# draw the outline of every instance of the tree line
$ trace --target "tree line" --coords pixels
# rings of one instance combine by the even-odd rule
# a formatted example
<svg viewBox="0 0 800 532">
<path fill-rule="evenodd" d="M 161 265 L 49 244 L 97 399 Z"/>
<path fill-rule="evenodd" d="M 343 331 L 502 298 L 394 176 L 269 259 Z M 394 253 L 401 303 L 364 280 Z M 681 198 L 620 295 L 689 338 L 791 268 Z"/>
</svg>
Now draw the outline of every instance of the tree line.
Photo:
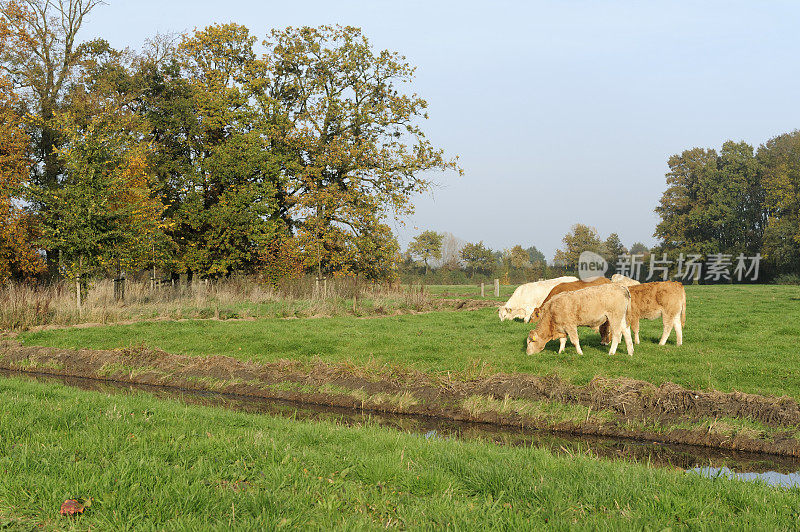
<svg viewBox="0 0 800 532">
<path fill-rule="evenodd" d="M 596 251 L 614 265 L 622 254 L 642 255 L 645 271 L 650 257 L 675 259 L 680 256 L 698 255 L 705 260 L 716 254 L 734 258 L 741 254 L 750 257 L 760 256 L 761 279 L 780 279 L 791 282 L 800 281 L 800 154 L 800 130 L 774 137 L 756 148 L 744 142 L 726 141 L 719 150 L 695 147 L 669 157 L 666 178 L 667 186 L 655 210 L 661 219 L 653 232 L 659 243 L 649 249 L 639 242 L 626 251 L 614 233 L 605 241 L 601 241 L 595 229 L 578 223 L 564 238 L 564 247 L 555 254 L 555 261 L 566 266 L 569 271 L 575 271 L 580 251 Z"/>
<path fill-rule="evenodd" d="M 525 250 L 520 244 L 502 252 L 493 251 L 480 243 L 462 243 L 458 253 L 439 263 L 439 268 L 445 272 L 464 271 L 464 278 L 495 276 L 516 283 L 564 273 L 575 274 L 581 252 L 592 251 L 604 257 L 612 268 L 635 254 L 642 265 L 643 278 L 649 277 L 649 259 L 668 260 L 670 277 L 679 274 L 679 256 L 699 256 L 701 261 L 720 255 L 734 261 L 737 256 L 759 257 L 760 280 L 779 279 L 785 282 L 800 282 L 800 130 L 771 138 L 757 149 L 744 142 L 727 141 L 720 149 L 692 148 L 668 158 L 667 186 L 655 210 L 660 218 L 654 233 L 659 242 L 651 248 L 638 241 L 626 248 L 616 232 L 603 239 L 594 227 L 578 223 L 572 226 L 549 264 L 534 246 Z M 404 272 L 407 276 L 428 274 L 430 262 L 441 259 L 440 243 L 447 235 L 425 230 L 411 242 L 404 256 Z M 459 278 L 451 273 L 444 276 L 451 280 Z"/>
<path fill-rule="evenodd" d="M 141 51 L 113 49 L 104 39 L 79 42 L 80 28 L 100 0 L 0 0 L 0 275 L 0 280 L 59 275 L 72 277 L 148 269 L 208 277 L 258 271 L 273 279 L 305 272 L 354 274 L 381 279 L 395 274 L 400 249 L 386 219 L 413 211 L 412 196 L 430 188 L 430 171 L 460 170 L 456 161 L 430 143 L 420 125 L 426 117 L 426 100 L 406 90 L 415 70 L 400 53 L 374 49 L 358 27 L 327 26 L 274 29 L 260 37 L 238 24 L 216 24 L 177 37 L 153 36 Z"/>
<path fill-rule="evenodd" d="M 768 276 L 797 276 L 800 272 L 800 130 L 773 137 L 756 149 L 745 142 L 726 141 L 719 151 L 708 148 L 693 148 L 672 156 L 668 161 L 669 171 L 666 175 L 667 187 L 656 210 L 661 219 L 654 234 L 660 241 L 654 252 L 671 254 L 696 253 L 704 255 L 715 253 L 760 255 Z"/>
<path fill-rule="evenodd" d="M 564 237 L 562 249 L 557 250 L 553 259 L 549 262 L 543 253 L 534 245 L 525 248 L 520 244 L 501 250 L 493 250 L 482 242 L 466 242 L 449 233 L 426 230 L 414 237 L 403 254 L 400 272 L 405 280 L 421 279 L 432 283 L 455 284 L 463 282 L 480 282 L 496 278 L 507 284 L 516 284 L 573 273 L 577 271 L 578 258 L 583 251 L 593 251 L 604 257 L 611 265 L 616 264 L 620 257 L 631 253 L 649 257 L 650 250 L 641 242 L 635 242 L 629 248 L 624 245 L 616 232 L 611 234 L 603 241 L 595 228 L 582 224 L 575 224 Z"/>
<path fill-rule="evenodd" d="M 429 189 L 431 170 L 461 172 L 457 161 L 429 142 L 421 125 L 427 117 L 427 101 L 408 90 L 415 68 L 397 52 L 374 49 L 360 29 L 348 26 L 292 27 L 256 34 L 239 24 L 216 24 L 179 36 L 154 35 L 141 50 L 115 50 L 103 39 L 80 41 L 81 25 L 102 0 L 0 0 L 0 280 L 68 278 L 146 270 L 210 278 L 256 272 L 273 281 L 306 273 L 357 275 L 372 279 L 393 278 L 399 273 L 430 275 L 432 270 L 462 271 L 465 279 L 494 275 L 514 282 L 574 269 L 579 248 L 596 250 L 613 264 L 625 249 L 616 233 L 603 240 L 588 226 L 575 225 L 550 265 L 534 246 L 503 251 L 442 237 L 445 259 L 436 256 L 436 232 L 422 233 L 403 254 L 386 221 L 390 217 L 410 214 L 414 195 Z M 800 131 L 776 136 L 756 149 L 744 142 L 726 142 L 721 149 L 693 148 L 669 158 L 666 189 L 658 205 L 657 246 L 633 245 L 629 253 L 759 253 L 770 275 L 800 275 Z"/>
</svg>

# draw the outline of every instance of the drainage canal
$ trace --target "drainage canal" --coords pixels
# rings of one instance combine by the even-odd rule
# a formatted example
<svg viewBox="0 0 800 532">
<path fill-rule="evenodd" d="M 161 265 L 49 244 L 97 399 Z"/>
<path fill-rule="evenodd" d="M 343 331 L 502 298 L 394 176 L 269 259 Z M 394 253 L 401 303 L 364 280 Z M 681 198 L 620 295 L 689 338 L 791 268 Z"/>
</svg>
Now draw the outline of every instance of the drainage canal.
<svg viewBox="0 0 800 532">
<path fill-rule="evenodd" d="M 716 449 L 687 445 L 663 444 L 624 439 L 568 434 L 408 415 L 364 412 L 338 407 L 310 405 L 302 403 L 172 387 L 122 383 L 85 378 L 0 370 L 0 377 L 11 377 L 46 382 L 54 382 L 82 389 L 110 394 L 127 394 L 145 392 L 159 398 L 178 400 L 191 404 L 226 408 L 256 414 L 287 417 L 300 420 L 328 421 L 353 426 L 376 424 L 429 439 L 461 439 L 480 440 L 504 445 L 531 446 L 548 449 L 553 453 L 563 455 L 584 454 L 606 459 L 628 460 L 655 466 L 681 469 L 712 478 L 732 478 L 742 480 L 758 480 L 778 487 L 800 487 L 800 459 L 762 454 Z"/>
</svg>

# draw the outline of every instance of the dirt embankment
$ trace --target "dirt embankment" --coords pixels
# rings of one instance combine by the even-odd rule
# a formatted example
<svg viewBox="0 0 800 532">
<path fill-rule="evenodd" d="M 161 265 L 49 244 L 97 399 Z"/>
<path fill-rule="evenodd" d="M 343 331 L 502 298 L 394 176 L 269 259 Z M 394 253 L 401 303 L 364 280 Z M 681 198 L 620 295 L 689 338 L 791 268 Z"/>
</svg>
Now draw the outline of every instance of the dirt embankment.
<svg viewBox="0 0 800 532">
<path fill-rule="evenodd" d="M 800 407 L 795 400 L 740 393 L 691 391 L 671 382 L 658 386 L 640 380 L 596 378 L 584 386 L 573 385 L 553 376 L 542 377 L 522 374 L 501 374 L 469 379 L 462 376 L 435 375 L 387 366 L 359 367 L 350 365 L 288 361 L 260 364 L 223 356 L 203 357 L 176 355 L 142 348 L 118 350 L 76 350 L 23 346 L 12 340 L 0 344 L 0 368 L 139 384 L 164 385 L 351 408 L 589 434 L 630 438 L 669 443 L 679 443 L 800 457 Z"/>
</svg>

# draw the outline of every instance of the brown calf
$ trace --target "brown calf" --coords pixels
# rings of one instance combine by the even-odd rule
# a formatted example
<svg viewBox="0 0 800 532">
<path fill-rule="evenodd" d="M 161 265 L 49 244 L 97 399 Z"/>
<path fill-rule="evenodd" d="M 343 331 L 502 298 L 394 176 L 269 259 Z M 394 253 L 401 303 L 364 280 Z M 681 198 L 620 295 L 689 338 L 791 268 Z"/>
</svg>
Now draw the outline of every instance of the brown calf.
<svg viewBox="0 0 800 532">
<path fill-rule="evenodd" d="M 665 345 L 673 327 L 676 332 L 676 342 L 678 346 L 682 345 L 682 328 L 685 324 L 686 308 L 686 296 L 682 283 L 671 281 L 646 283 L 638 285 L 628 286 L 631 297 L 631 306 L 628 319 L 636 344 L 640 344 L 639 335 L 639 320 L 644 319 L 656 319 L 662 316 L 663 324 L 663 333 L 658 345 Z M 601 336 L 606 343 L 610 338 L 610 330 L 605 324 L 600 327 Z"/>
<path fill-rule="evenodd" d="M 627 314 L 629 310 L 631 297 L 627 288 L 615 284 L 607 283 L 599 286 L 592 286 L 584 289 L 563 293 L 551 299 L 540 308 L 540 320 L 536 329 L 530 331 L 527 340 L 526 354 L 534 354 L 542 351 L 547 342 L 556 338 L 560 340 L 559 354 L 563 351 L 568 337 L 576 348 L 578 354 L 582 354 L 577 330 L 578 326 L 597 327 L 605 323 L 609 324 L 611 343 L 609 354 L 615 354 L 620 338 L 624 336 L 628 354 L 633 355 L 633 345 L 627 323 Z"/>
</svg>

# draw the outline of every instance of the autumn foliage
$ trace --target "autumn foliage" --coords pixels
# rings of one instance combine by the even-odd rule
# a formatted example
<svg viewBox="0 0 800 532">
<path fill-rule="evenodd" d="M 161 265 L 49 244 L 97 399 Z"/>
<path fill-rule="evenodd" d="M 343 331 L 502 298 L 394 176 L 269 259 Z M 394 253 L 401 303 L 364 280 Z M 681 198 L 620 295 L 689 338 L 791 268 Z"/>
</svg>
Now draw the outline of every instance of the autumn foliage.
<svg viewBox="0 0 800 532">
<path fill-rule="evenodd" d="M 261 255 L 260 275 L 263 280 L 271 285 L 276 286 L 282 281 L 296 279 L 302 276 L 305 269 L 306 259 L 296 239 L 285 235 L 273 239 L 266 245 Z"/>
<path fill-rule="evenodd" d="M 44 264 L 35 244 L 38 236 L 38 226 L 35 217 L 28 211 L 19 206 L 19 199 L 22 194 L 22 185 L 27 182 L 32 162 L 29 153 L 29 139 L 23 127 L 23 119 L 18 111 L 20 103 L 7 79 L 0 77 L 0 282 L 14 276 L 21 278 L 33 277 L 43 271 Z"/>
<path fill-rule="evenodd" d="M 5 151 L 2 253 L 9 258 L 0 274 L 4 277 L 35 273 L 40 268 L 39 249 L 46 251 L 50 268 L 71 277 L 145 269 L 219 277 L 238 272 L 260 272 L 272 282 L 315 270 L 321 275 L 360 275 L 371 279 L 395 276 L 399 248 L 386 222 L 389 217 L 411 213 L 413 196 L 429 188 L 430 170 L 459 170 L 456 164 L 428 141 L 420 124 L 427 116 L 425 99 L 404 90 L 413 77 L 414 68 L 398 52 L 376 51 L 358 28 L 337 26 L 286 28 L 258 37 L 242 24 L 216 24 L 190 32 L 173 41 L 156 36 L 139 52 L 115 50 L 102 38 L 83 43 L 77 38 L 81 25 L 100 0 L 0 0 L 0 67 L 17 79 L 22 98 L 5 106 L 5 114 L 13 111 L 17 102 L 28 111 L 26 117 L 4 115 Z M 11 194 L 21 194 L 31 211 L 14 210 Z"/>
</svg>

